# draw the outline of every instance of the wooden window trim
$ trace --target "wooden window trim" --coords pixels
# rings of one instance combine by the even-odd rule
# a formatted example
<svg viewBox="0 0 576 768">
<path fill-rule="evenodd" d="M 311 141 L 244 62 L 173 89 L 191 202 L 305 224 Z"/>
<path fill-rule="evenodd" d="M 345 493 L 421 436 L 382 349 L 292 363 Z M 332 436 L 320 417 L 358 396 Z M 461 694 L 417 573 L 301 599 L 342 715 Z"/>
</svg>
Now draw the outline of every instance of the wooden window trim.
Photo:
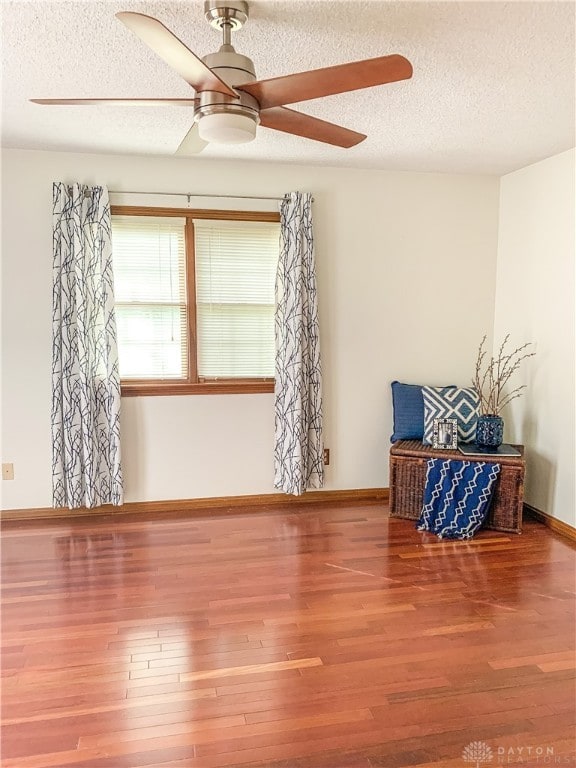
<svg viewBox="0 0 576 768">
<path fill-rule="evenodd" d="M 182 382 L 178 380 L 163 381 L 151 380 L 122 380 L 121 385 L 121 397 L 156 396 L 189 395 L 220 394 L 251 394 L 274 393 L 274 379 L 223 379 L 215 381 L 205 381 L 196 383 Z"/>
<path fill-rule="evenodd" d="M 186 306 L 188 325 L 188 383 L 198 383 L 197 337 L 196 286 L 196 274 L 194 236 L 194 227 L 192 219 L 187 217 L 185 227 L 186 270 L 187 286 L 186 284 L 187 300 Z M 191 306 L 191 297 L 195 298 Z"/>
<path fill-rule="evenodd" d="M 186 218 L 185 231 L 188 349 L 188 371 L 187 378 L 174 380 L 128 379 L 121 380 L 121 397 L 222 394 L 249 394 L 274 393 L 275 378 L 257 379 L 199 379 L 197 369 L 196 285 L 193 219 L 201 219 L 247 221 L 280 222 L 280 214 L 273 212 L 239 211 L 133 206 L 120 206 L 112 205 L 110 215 L 180 217 Z"/>
<path fill-rule="evenodd" d="M 275 212 L 253 211 L 233 211 L 209 209 L 172 208 L 111 205 L 111 215 L 179 217 L 194 219 L 229 220 L 265 222 L 280 222 L 280 214 Z"/>
</svg>

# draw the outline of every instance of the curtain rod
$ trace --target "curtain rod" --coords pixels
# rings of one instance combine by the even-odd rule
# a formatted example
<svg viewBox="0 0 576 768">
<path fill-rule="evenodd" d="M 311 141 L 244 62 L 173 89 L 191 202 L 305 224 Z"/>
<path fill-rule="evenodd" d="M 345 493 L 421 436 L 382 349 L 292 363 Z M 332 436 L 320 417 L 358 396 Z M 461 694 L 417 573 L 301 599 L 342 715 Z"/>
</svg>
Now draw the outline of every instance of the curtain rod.
<svg viewBox="0 0 576 768">
<path fill-rule="evenodd" d="M 180 196 L 189 198 L 210 198 L 233 199 L 264 200 L 269 200 L 282 201 L 284 197 L 268 196 L 236 195 L 216 194 L 177 193 L 157 192 L 147 192 L 119 191 L 109 190 L 109 194 L 129 194 L 148 195 L 155 196 L 159 195 L 168 196 Z"/>
</svg>

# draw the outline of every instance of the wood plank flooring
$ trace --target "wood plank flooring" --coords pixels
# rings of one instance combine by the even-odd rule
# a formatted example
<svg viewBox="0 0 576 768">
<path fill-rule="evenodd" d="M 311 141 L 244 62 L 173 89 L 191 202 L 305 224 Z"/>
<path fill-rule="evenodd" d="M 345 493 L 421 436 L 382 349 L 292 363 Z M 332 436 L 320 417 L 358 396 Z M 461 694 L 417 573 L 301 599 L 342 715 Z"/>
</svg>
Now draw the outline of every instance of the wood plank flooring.
<svg viewBox="0 0 576 768">
<path fill-rule="evenodd" d="M 384 505 L 344 506 L 331 504 L 236 515 L 157 519 L 84 518 L 73 521 L 4 524 L 2 535 L 2 767 L 7 768 L 342 768 L 458 767 L 490 765 L 576 765 L 573 736 L 575 720 L 574 545 L 535 522 L 526 522 L 523 536 L 484 531 L 470 542 L 444 542 L 415 530 L 412 522 L 388 518 Z"/>
</svg>

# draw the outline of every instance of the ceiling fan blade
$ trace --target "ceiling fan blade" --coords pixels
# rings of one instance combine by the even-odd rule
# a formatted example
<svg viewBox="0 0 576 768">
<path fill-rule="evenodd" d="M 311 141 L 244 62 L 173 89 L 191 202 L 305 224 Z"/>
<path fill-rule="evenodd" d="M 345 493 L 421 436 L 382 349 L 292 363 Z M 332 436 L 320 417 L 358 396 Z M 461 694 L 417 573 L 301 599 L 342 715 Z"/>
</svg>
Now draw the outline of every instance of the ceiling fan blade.
<svg viewBox="0 0 576 768">
<path fill-rule="evenodd" d="M 193 107 L 197 104 L 197 99 L 178 99 L 162 98 L 158 99 L 142 98 L 97 98 L 93 99 L 87 98 L 79 99 L 31 99 L 30 101 L 34 103 L 46 105 L 96 106 L 97 105 L 146 107 L 149 106 L 176 106 Z"/>
<path fill-rule="evenodd" d="M 306 138 L 345 148 L 351 148 L 365 139 L 366 135 L 362 134 L 323 120 L 283 107 L 273 107 L 260 111 L 260 123 L 265 127 L 300 136 Z"/>
<path fill-rule="evenodd" d="M 175 154 L 183 156 L 190 156 L 199 154 L 209 143 L 200 138 L 198 128 L 198 123 L 195 122 L 180 144 Z"/>
<path fill-rule="evenodd" d="M 207 91 L 214 91 L 236 97 L 238 95 L 222 80 L 198 57 L 163 24 L 156 19 L 147 15 L 131 12 L 119 12 L 115 16 L 133 32 L 198 92 Z"/>
<path fill-rule="evenodd" d="M 261 81 L 257 81 L 236 86 L 237 90 L 244 91 L 258 100 L 261 108 L 265 109 L 384 84 L 410 78 L 413 71 L 410 61 L 399 55 L 395 54 L 388 56 L 328 67 Z"/>
</svg>

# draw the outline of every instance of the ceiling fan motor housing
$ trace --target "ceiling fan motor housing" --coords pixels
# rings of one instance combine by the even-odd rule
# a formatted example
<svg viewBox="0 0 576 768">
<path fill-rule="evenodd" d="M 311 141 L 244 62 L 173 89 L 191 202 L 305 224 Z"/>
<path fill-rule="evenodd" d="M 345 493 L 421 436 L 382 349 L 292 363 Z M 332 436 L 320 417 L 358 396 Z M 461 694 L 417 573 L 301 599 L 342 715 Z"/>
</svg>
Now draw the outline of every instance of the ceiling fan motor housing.
<svg viewBox="0 0 576 768">
<path fill-rule="evenodd" d="M 256 127 L 259 122 L 259 103 L 252 95 L 239 90 L 236 97 L 214 91 L 203 91 L 198 94 L 199 102 L 195 112 L 195 119 L 198 121 L 200 136 L 207 141 L 217 141 L 221 143 L 243 143 L 251 140 L 255 137 Z M 202 60 L 212 70 L 230 87 L 256 81 L 255 66 L 250 58 L 236 52 L 231 44 L 224 43 L 218 52 L 204 56 Z M 226 124 L 222 116 L 226 116 Z"/>
<path fill-rule="evenodd" d="M 257 125 L 259 121 L 259 102 L 249 94 L 239 91 L 234 96 L 214 91 L 204 90 L 198 93 L 199 100 L 194 115 L 201 138 L 208 142 L 229 143 L 245 143 L 255 138 Z M 237 53 L 231 43 L 231 32 L 240 29 L 248 18 L 248 3 L 244 0 L 204 0 L 205 19 L 215 28 L 223 32 L 223 44 L 218 52 L 203 57 L 203 62 L 223 81 L 231 87 L 255 81 L 256 77 L 254 65 L 250 58 Z"/>
</svg>

